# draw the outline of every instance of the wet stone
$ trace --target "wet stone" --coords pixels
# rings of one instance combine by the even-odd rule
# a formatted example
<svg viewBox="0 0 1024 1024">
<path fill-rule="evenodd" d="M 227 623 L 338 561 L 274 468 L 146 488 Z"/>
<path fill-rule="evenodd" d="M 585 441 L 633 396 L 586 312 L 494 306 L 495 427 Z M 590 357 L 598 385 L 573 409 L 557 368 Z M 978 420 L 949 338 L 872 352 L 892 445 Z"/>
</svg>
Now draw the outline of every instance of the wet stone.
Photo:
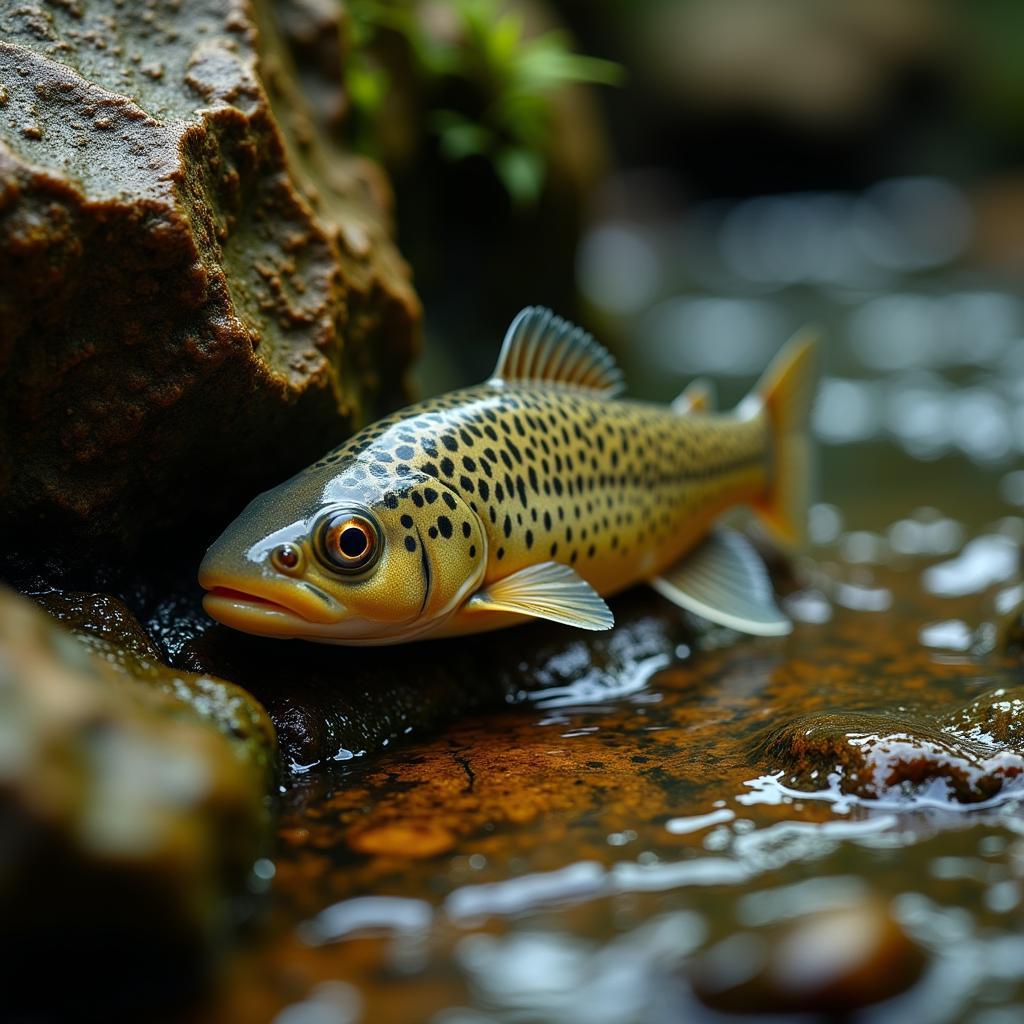
<svg viewBox="0 0 1024 1024">
<path fill-rule="evenodd" d="M 885 1001 L 910 988 L 921 976 L 926 960 L 925 954 L 909 937 L 885 906 L 869 900 L 861 906 L 809 915 L 781 925 L 736 933 L 695 958 L 687 967 L 687 975 L 698 998 L 713 1009 L 728 1013 L 757 1014 L 846 1014 Z"/>
<path fill-rule="evenodd" d="M 178 673 L 149 660 L 153 654 L 136 622 L 114 600 L 90 595 L 51 600 L 64 619 L 82 628 L 78 636 L 27 601 L 5 590 L 0 591 L 0 884 L 0 943 L 4 946 L 5 1011 L 31 1007 L 33 1021 L 74 1007 L 75 1017 L 88 1017 L 89 1006 L 102 1007 L 103 1019 L 139 1019 L 158 1006 L 172 1007 L 202 986 L 252 907 L 246 881 L 267 839 L 269 770 L 273 757 L 273 729 L 256 703 L 221 681 Z M 40 958 L 60 964 L 61 985 L 40 989 L 36 967 Z"/>
<path fill-rule="evenodd" d="M 539 623 L 488 635 L 433 642 L 417 657 L 415 647 L 344 648 L 293 641 L 285 642 L 247 636 L 200 618 L 179 615 L 175 629 L 160 631 L 161 609 L 149 624 L 175 665 L 194 672 L 207 672 L 235 681 L 262 701 L 276 726 L 284 766 L 299 767 L 345 761 L 375 752 L 411 735 L 425 735 L 470 712 L 504 704 L 535 703 L 545 706 L 607 699 L 641 689 L 651 674 L 694 636 L 692 622 L 651 592 L 641 589 L 615 599 L 616 630 L 584 637 L 566 627 Z"/>
<path fill-rule="evenodd" d="M 843 794 L 869 799 L 915 798 L 948 799 L 967 804 L 986 801 L 1018 786 L 1024 767 L 1024 689 L 997 689 L 945 715 L 907 715 L 838 712 L 800 716 L 771 732 L 756 754 L 767 771 L 783 770 L 783 781 L 797 789 L 819 791 L 832 784 Z"/>
<path fill-rule="evenodd" d="M 317 126 L 290 69 L 287 46 L 277 38 L 272 5 L 194 0 L 160 6 L 91 0 L 86 4 L 6 4 L 0 11 L 0 313 L 0 530 L 24 546 L 94 565 L 100 550 L 117 559 L 161 535 L 161 545 L 210 536 L 256 493 L 314 460 L 382 406 L 396 404 L 415 344 L 419 309 L 408 271 L 390 236 L 390 196 L 382 172 L 368 161 L 340 150 Z"/>
<path fill-rule="evenodd" d="M 84 592 L 50 591 L 35 597 L 36 602 L 71 631 L 81 642 L 106 663 L 131 679 L 144 684 L 180 703 L 187 713 L 197 715 L 217 728 L 269 786 L 276 769 L 276 739 L 274 727 L 262 706 L 246 691 L 233 683 L 208 673 L 184 671 L 165 665 L 165 655 L 124 603 L 112 595 Z"/>
</svg>

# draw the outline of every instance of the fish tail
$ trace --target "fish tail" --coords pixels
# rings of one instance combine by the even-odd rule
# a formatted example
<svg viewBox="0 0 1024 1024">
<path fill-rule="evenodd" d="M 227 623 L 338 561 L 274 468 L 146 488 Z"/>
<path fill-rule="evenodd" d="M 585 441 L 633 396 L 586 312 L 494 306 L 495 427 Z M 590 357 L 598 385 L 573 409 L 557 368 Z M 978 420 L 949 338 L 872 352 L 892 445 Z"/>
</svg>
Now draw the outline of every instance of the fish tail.
<svg viewBox="0 0 1024 1024">
<path fill-rule="evenodd" d="M 766 371 L 749 400 L 758 403 L 767 419 L 771 441 L 772 469 L 766 493 L 755 505 L 755 511 L 776 540 L 789 547 L 799 547 L 805 543 L 807 511 L 811 489 L 812 467 L 809 420 L 817 383 L 816 362 L 819 339 L 816 331 L 805 328 L 790 340 Z"/>
</svg>

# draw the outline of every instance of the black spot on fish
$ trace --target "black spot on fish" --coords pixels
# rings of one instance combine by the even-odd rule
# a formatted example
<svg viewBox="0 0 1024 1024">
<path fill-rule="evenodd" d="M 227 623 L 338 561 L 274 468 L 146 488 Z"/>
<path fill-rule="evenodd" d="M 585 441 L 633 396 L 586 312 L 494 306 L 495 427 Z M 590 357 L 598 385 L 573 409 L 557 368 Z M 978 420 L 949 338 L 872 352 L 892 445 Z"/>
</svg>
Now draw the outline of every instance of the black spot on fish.
<svg viewBox="0 0 1024 1024">
<path fill-rule="evenodd" d="M 460 485 L 464 491 L 472 493 L 475 491 L 475 487 L 472 481 L 468 476 L 462 475 L 460 478 Z"/>
<path fill-rule="evenodd" d="M 387 508 L 392 509 L 397 509 L 399 503 L 397 495 L 392 492 L 388 492 L 384 498 L 384 503 Z M 414 495 L 414 501 L 416 496 Z"/>
<path fill-rule="evenodd" d="M 450 458 L 446 457 L 442 459 L 440 466 L 442 474 L 450 477 L 454 472 L 454 464 Z"/>
<path fill-rule="evenodd" d="M 441 436 L 441 440 L 445 447 L 451 452 L 455 452 L 458 448 L 458 443 L 454 436 L 446 434 Z"/>
<path fill-rule="evenodd" d="M 436 539 L 438 535 L 437 527 L 432 525 L 428 530 L 428 534 L 431 539 Z"/>
<path fill-rule="evenodd" d="M 464 538 L 468 539 L 471 534 L 471 527 L 469 521 L 463 521 L 462 526 L 462 531 Z"/>
<path fill-rule="evenodd" d="M 508 538 L 510 537 L 512 530 L 512 524 L 510 516 L 506 515 L 503 526 L 503 532 L 505 537 Z"/>
<path fill-rule="evenodd" d="M 463 466 L 467 472 L 476 472 L 476 463 L 474 459 L 468 456 L 464 456 L 462 460 Z"/>
<path fill-rule="evenodd" d="M 413 525 L 413 520 L 411 516 L 407 514 L 403 514 L 400 520 L 403 527 L 407 529 L 411 529 Z"/>
<path fill-rule="evenodd" d="M 504 557 L 505 551 L 504 547 L 500 547 L 496 553 L 496 557 L 499 561 Z"/>
<path fill-rule="evenodd" d="M 431 504 L 436 501 L 439 496 L 438 492 L 434 489 L 430 487 L 424 488 L 424 493 L 427 503 Z"/>
<path fill-rule="evenodd" d="M 395 450 L 395 454 L 402 459 L 411 459 L 414 455 L 414 449 L 408 445 L 400 445 Z"/>
<path fill-rule="evenodd" d="M 437 467 L 432 463 L 426 463 L 421 468 L 424 473 L 435 478 L 439 476 Z M 429 489 L 428 491 L 428 500 L 433 500 L 429 498 Z"/>
<path fill-rule="evenodd" d="M 453 495 L 448 492 L 444 492 L 442 496 L 445 503 L 450 510 L 455 510 L 457 506 L 457 502 Z"/>
<path fill-rule="evenodd" d="M 417 508 L 422 508 L 424 504 L 424 500 L 423 495 L 418 492 L 413 492 L 411 496 L 413 502 Z"/>
<path fill-rule="evenodd" d="M 476 554 L 476 549 L 475 545 L 471 545 L 469 549 L 469 557 L 474 558 Z"/>
<path fill-rule="evenodd" d="M 516 487 L 519 498 L 524 508 L 528 506 L 524 482 L 521 476 L 518 476 L 516 480 Z"/>
<path fill-rule="evenodd" d="M 452 536 L 453 528 L 450 519 L 444 515 L 438 516 L 437 525 L 442 536 L 446 539 L 450 538 Z"/>
<path fill-rule="evenodd" d="M 532 548 L 533 540 L 533 534 L 531 530 L 527 529 L 525 535 L 525 541 L 527 549 Z"/>
<path fill-rule="evenodd" d="M 478 483 L 478 489 L 481 499 L 485 501 L 489 500 L 489 486 L 486 480 L 481 479 Z"/>
<path fill-rule="evenodd" d="M 411 536 L 407 535 L 404 539 L 405 546 L 408 552 L 413 552 L 416 550 L 416 541 Z"/>
</svg>

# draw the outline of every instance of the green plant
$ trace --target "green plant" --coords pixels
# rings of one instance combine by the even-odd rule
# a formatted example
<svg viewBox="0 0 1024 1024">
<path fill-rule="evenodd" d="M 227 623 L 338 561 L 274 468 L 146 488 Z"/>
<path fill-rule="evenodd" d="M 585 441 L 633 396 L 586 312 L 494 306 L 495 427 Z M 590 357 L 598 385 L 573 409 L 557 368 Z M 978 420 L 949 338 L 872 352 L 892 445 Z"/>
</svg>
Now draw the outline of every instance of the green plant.
<svg viewBox="0 0 1024 1024">
<path fill-rule="evenodd" d="M 356 143 L 373 152 L 373 123 L 386 98 L 390 86 L 388 70 L 375 57 L 375 45 L 384 33 L 397 33 L 405 40 L 419 89 L 426 98 L 425 126 L 437 136 L 441 154 L 452 162 L 476 155 L 488 159 L 512 199 L 523 205 L 536 200 L 544 184 L 553 92 L 569 83 L 616 84 L 622 80 L 622 67 L 609 61 L 573 53 L 568 35 L 558 30 L 527 36 L 523 16 L 504 0 L 451 0 L 442 6 L 448 22 L 446 31 L 431 30 L 428 6 L 419 0 L 349 0 L 348 8 L 352 45 L 345 78 L 357 123 L 363 126 Z M 459 108 L 446 102 L 453 93 L 464 101 Z"/>
</svg>

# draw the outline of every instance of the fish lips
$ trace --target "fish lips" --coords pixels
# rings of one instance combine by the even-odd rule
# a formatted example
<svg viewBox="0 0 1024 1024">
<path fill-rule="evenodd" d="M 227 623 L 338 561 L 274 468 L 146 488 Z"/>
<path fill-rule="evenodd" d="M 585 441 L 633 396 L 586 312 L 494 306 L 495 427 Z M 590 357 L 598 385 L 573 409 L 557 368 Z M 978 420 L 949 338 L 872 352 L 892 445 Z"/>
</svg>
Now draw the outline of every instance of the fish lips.
<svg viewBox="0 0 1024 1024">
<path fill-rule="evenodd" d="M 263 635 L 294 636 L 306 634 L 311 626 L 334 626 L 344 621 L 348 615 L 346 607 L 319 588 L 298 580 L 238 579 L 205 565 L 200 568 L 199 583 L 207 591 L 203 600 L 204 609 L 215 619 L 234 628 Z"/>
</svg>

